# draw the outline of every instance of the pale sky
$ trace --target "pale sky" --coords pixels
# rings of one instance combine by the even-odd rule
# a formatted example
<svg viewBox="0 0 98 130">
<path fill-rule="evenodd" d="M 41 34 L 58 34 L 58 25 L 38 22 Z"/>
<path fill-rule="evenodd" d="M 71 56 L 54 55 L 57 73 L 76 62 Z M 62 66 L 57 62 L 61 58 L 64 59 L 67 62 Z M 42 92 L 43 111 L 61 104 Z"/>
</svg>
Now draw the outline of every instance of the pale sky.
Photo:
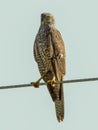
<svg viewBox="0 0 98 130">
<path fill-rule="evenodd" d="M 7 85 L 29 83 L 38 79 L 40 75 L 38 70 L 37 65 L 33 57 L 33 46 L 35 37 L 40 25 L 40 14 L 44 12 L 49 12 L 53 14 L 55 18 L 57 28 L 61 33 L 65 43 L 67 59 L 66 58 L 67 66 L 67 73 L 64 79 L 67 80 L 79 78 L 83 78 L 98 77 L 98 63 L 97 59 L 98 51 L 98 0 L 67 0 L 39 0 L 2 0 L 0 3 L 0 66 L 0 86 Z M 65 118 L 62 123 L 58 123 L 56 118 L 54 105 L 48 92 L 46 86 L 41 86 L 38 90 L 32 87 L 28 88 L 24 88 L 4 90 L 0 90 L 0 130 L 93 130 L 98 130 L 98 82 L 86 82 L 84 83 L 64 84 L 65 104 Z"/>
</svg>

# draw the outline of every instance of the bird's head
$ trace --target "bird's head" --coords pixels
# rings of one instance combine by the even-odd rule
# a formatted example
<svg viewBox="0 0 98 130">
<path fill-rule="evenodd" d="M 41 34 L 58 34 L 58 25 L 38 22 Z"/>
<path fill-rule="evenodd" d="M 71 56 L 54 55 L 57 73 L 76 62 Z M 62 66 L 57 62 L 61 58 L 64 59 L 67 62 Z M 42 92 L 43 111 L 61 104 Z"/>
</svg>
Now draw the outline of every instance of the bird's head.
<svg viewBox="0 0 98 130">
<path fill-rule="evenodd" d="M 46 25 L 46 24 L 49 25 L 54 25 L 55 23 L 55 21 L 53 15 L 49 13 L 42 13 L 41 16 L 41 24 Z"/>
</svg>

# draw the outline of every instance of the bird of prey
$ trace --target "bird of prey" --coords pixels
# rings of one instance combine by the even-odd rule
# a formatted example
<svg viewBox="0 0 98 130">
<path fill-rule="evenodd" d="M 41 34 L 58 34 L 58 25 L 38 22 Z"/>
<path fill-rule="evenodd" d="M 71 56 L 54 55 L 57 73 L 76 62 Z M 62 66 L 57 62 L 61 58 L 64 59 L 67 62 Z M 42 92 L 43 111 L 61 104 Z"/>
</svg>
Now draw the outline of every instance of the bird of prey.
<svg viewBox="0 0 98 130">
<path fill-rule="evenodd" d="M 34 46 L 34 57 L 36 62 L 37 62 L 40 74 L 41 74 L 41 78 L 36 82 L 35 86 L 38 87 L 38 84 L 42 78 L 47 84 L 47 87 L 49 91 L 53 101 L 55 105 L 57 119 L 60 123 L 60 121 L 63 121 L 64 117 L 64 98 L 63 85 L 62 83 L 58 83 L 59 81 L 63 81 L 63 78 L 66 72 L 65 65 L 65 49 L 63 40 L 61 35 L 59 31 L 56 29 L 55 24 L 55 20 L 52 14 L 48 13 L 42 13 L 41 16 L 41 24 L 38 32 L 35 39 Z M 34 82 L 31 83 L 34 85 Z"/>
</svg>

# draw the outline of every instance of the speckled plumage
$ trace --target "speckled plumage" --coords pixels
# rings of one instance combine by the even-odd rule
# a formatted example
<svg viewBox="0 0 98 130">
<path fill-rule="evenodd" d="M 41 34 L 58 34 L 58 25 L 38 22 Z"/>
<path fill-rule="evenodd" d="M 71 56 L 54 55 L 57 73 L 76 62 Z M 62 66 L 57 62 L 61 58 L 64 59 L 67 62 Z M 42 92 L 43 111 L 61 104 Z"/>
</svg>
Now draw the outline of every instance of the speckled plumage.
<svg viewBox="0 0 98 130">
<path fill-rule="evenodd" d="M 48 80 L 52 80 L 55 79 L 57 81 L 62 81 L 64 76 L 66 72 L 65 67 L 65 52 L 64 43 L 62 39 L 62 37 L 59 31 L 55 28 L 54 21 L 54 17 L 49 13 L 45 13 L 41 14 L 41 24 L 37 35 L 34 43 L 34 56 L 36 61 L 38 65 L 38 66 L 41 76 L 48 70 L 47 74 L 43 77 L 43 79 L 46 83 Z M 49 84 L 47 86 L 51 96 L 55 104 L 57 118 L 59 122 L 62 121 L 63 121 L 64 115 L 64 97 L 63 88 L 63 84 L 56 84 L 54 87 Z"/>
</svg>

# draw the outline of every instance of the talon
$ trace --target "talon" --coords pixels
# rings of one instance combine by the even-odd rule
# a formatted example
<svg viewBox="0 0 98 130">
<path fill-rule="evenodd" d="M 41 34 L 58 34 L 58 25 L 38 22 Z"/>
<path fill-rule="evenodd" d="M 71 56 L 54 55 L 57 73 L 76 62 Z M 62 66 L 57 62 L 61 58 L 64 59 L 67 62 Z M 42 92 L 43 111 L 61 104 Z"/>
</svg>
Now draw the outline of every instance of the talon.
<svg viewBox="0 0 98 130">
<path fill-rule="evenodd" d="M 37 81 L 35 82 L 31 82 L 31 85 L 35 87 L 35 88 L 39 88 L 39 82 Z"/>
<path fill-rule="evenodd" d="M 49 84 L 53 87 L 55 87 L 56 82 L 57 84 L 56 80 L 49 80 L 48 79 L 47 84 Z"/>
</svg>

